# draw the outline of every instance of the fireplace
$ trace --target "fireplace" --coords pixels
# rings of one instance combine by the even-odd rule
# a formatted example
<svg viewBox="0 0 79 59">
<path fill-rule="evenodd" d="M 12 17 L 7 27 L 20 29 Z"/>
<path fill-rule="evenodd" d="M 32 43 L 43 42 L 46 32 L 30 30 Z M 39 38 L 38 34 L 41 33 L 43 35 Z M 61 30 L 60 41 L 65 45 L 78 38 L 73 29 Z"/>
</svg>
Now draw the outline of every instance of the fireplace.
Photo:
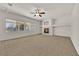
<svg viewBox="0 0 79 59">
<path fill-rule="evenodd" d="M 49 28 L 44 28 L 44 33 L 49 33 Z"/>
</svg>

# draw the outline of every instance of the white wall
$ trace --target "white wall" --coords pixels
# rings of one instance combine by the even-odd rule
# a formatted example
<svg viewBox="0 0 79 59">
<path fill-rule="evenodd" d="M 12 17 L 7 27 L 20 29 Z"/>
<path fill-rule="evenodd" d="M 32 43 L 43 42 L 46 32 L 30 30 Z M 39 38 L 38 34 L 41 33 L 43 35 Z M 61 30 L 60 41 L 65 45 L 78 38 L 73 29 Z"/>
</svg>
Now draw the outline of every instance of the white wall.
<svg viewBox="0 0 79 59">
<path fill-rule="evenodd" d="M 56 24 L 57 26 L 55 28 L 55 35 L 63 36 L 67 36 L 70 37 L 71 33 L 71 21 L 70 16 L 72 15 L 65 15 L 67 16 L 63 16 L 57 19 L 56 20 L 55 26 Z"/>
<path fill-rule="evenodd" d="M 3 40 L 11 39 L 19 37 L 26 36 L 34 34 L 39 34 L 40 32 L 40 25 L 39 21 L 26 17 L 13 13 L 6 13 L 5 11 L 1 11 L 0 9 L 0 41 Z M 8 33 L 4 31 L 6 31 L 5 28 L 5 22 L 6 18 L 13 19 L 13 20 L 17 20 L 27 22 L 27 21 L 32 23 L 33 25 L 34 23 L 34 28 L 31 29 L 33 30 L 29 32 L 25 31 L 21 31 L 9 32 Z"/>
<path fill-rule="evenodd" d="M 54 17 L 55 21 L 55 24 L 53 24 L 53 19 L 49 19 L 45 20 L 47 19 L 43 20 L 43 23 L 46 21 L 50 22 L 49 23 L 47 26 L 43 26 L 43 28 L 45 27 L 49 27 L 49 34 L 47 35 L 53 35 L 53 31 L 54 29 L 54 35 L 63 36 L 65 36 L 70 37 L 71 35 L 71 14 L 67 14 L 67 15 L 61 17 L 55 18 Z M 42 28 L 42 32 L 44 35 L 43 31 L 44 33 L 44 28 L 43 30 Z M 53 29 L 53 25 L 55 25 L 55 28 Z M 43 24 L 43 25 L 44 25 L 45 24 Z"/>
<path fill-rule="evenodd" d="M 72 17 L 71 15 L 72 23 L 72 33 L 71 38 L 74 45 L 79 55 L 79 4 L 76 4 L 73 10 Z"/>
</svg>

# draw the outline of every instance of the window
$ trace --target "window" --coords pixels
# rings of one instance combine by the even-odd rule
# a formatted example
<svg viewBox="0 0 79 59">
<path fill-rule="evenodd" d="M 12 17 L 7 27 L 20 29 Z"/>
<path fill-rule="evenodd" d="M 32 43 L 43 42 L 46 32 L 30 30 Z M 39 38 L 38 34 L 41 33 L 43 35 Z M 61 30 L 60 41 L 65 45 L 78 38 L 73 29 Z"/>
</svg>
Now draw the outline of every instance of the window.
<svg viewBox="0 0 79 59">
<path fill-rule="evenodd" d="M 7 19 L 6 22 L 6 32 L 9 32 L 16 31 L 16 21 Z"/>
<path fill-rule="evenodd" d="M 18 21 L 9 19 L 6 19 L 6 32 L 10 32 L 17 31 L 30 31 L 31 29 L 31 23 L 29 22 Z"/>
<path fill-rule="evenodd" d="M 26 22 L 25 25 L 25 30 L 26 30 L 30 31 L 31 27 L 31 23 L 30 22 Z"/>
</svg>

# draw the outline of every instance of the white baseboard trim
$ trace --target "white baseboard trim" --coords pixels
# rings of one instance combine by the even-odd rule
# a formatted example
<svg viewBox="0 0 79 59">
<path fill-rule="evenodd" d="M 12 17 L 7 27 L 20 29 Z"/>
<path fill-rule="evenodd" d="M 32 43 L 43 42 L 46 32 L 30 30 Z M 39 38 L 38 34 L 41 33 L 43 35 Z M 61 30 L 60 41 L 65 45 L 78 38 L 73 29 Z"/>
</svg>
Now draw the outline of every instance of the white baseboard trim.
<svg viewBox="0 0 79 59">
<path fill-rule="evenodd" d="M 73 40 L 71 39 L 73 45 L 75 49 L 79 56 L 79 50 Z"/>
<path fill-rule="evenodd" d="M 9 39 L 4 39 L 0 40 L 1 41 L 6 41 L 10 40 L 17 39 L 25 37 L 28 37 L 41 34 L 42 33 L 37 33 L 29 35 L 28 35 L 17 37 Z"/>
</svg>

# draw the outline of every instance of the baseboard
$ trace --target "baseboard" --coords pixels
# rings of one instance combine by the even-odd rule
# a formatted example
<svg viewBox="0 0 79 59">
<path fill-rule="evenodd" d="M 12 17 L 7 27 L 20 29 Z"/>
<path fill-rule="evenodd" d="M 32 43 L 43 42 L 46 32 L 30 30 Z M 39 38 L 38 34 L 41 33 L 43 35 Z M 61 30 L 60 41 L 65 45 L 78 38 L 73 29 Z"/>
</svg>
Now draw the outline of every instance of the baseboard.
<svg viewBox="0 0 79 59">
<path fill-rule="evenodd" d="M 1 40 L 1 42 L 4 41 L 12 40 L 21 38 L 33 36 L 37 35 L 41 35 L 41 33 L 37 33 L 35 34 L 24 36 L 18 37 L 10 39 L 7 39 Z"/>
<path fill-rule="evenodd" d="M 74 47 L 74 48 L 78 55 L 79 57 L 79 54 L 74 44 L 73 43 L 72 39 L 70 38 L 71 43 Z"/>
<path fill-rule="evenodd" d="M 68 36 L 64 36 L 58 35 L 54 35 L 52 36 L 60 37 L 67 38 L 71 38 Z"/>
<path fill-rule="evenodd" d="M 77 49 L 75 44 L 74 43 L 72 39 L 71 40 L 71 41 L 79 57 L 79 51 Z"/>
<path fill-rule="evenodd" d="M 75 45 L 71 38 L 72 37 L 66 36 L 54 35 L 54 36 L 58 37 L 69 38 L 72 45 L 73 45 L 75 50 L 79 57 L 79 54 Z"/>
</svg>

